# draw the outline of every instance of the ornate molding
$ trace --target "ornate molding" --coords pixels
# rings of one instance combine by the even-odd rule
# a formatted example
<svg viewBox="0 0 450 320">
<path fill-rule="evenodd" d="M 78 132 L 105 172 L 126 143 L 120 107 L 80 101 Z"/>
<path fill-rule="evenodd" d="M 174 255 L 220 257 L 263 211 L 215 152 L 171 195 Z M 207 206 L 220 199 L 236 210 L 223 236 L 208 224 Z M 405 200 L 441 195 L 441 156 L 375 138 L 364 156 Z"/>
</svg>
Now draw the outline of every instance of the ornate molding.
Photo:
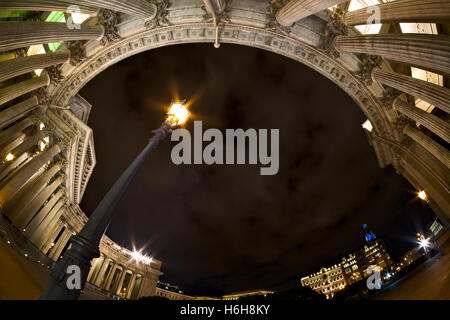
<svg viewBox="0 0 450 320">
<path fill-rule="evenodd" d="M 379 67 L 382 63 L 383 59 L 379 56 L 367 55 L 363 55 L 359 65 L 360 69 L 357 73 L 357 75 L 362 79 L 360 80 L 368 86 L 372 84 L 373 82 L 372 75 L 372 71 L 375 67 Z"/>
<path fill-rule="evenodd" d="M 154 4 L 157 6 L 157 12 L 155 18 L 151 20 L 146 22 L 145 25 L 146 29 L 149 30 L 159 27 L 163 27 L 171 25 L 170 21 L 168 19 L 168 15 L 169 11 L 167 9 L 169 8 L 170 4 L 169 0 L 163 0 L 160 2 Z"/>
<path fill-rule="evenodd" d="M 70 52 L 70 64 L 74 66 L 76 66 L 81 63 L 87 58 L 86 51 L 84 45 L 84 41 L 69 41 L 65 43 L 67 47 Z"/>
<path fill-rule="evenodd" d="M 117 26 L 120 22 L 120 14 L 116 12 L 110 10 L 104 9 L 100 9 L 98 15 L 98 20 L 99 24 L 103 26 L 105 30 L 104 35 L 100 42 L 105 46 L 110 43 L 118 41 L 121 39 L 121 36 L 119 35 Z"/>
<path fill-rule="evenodd" d="M 334 8 L 334 9 L 330 16 L 330 19 L 325 25 L 324 33 L 321 37 L 319 47 L 327 54 L 333 57 L 337 58 L 341 55 L 335 48 L 335 41 L 336 37 L 340 35 L 344 35 L 348 34 L 348 27 L 343 21 L 344 11 L 339 8 Z"/>
</svg>

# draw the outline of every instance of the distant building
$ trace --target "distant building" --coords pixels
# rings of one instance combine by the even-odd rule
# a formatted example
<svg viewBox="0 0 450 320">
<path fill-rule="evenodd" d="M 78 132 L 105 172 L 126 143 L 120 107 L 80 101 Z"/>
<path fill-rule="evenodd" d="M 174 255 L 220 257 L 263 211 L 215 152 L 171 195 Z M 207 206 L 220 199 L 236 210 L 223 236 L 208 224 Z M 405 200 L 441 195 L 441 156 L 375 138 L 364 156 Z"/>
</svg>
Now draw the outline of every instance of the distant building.
<svg viewBox="0 0 450 320">
<path fill-rule="evenodd" d="M 335 292 L 339 291 L 343 289 L 347 286 L 347 282 L 341 265 L 338 264 L 328 268 L 323 268 L 318 272 L 309 276 L 302 278 L 301 281 L 302 286 L 308 286 L 312 289 L 319 293 L 323 294 L 329 299 L 333 297 Z"/>
<path fill-rule="evenodd" d="M 255 290 L 253 291 L 247 291 L 241 292 L 225 295 L 222 298 L 222 300 L 237 300 L 242 297 L 245 297 L 257 295 L 262 295 L 266 297 L 269 294 L 273 294 L 274 292 L 275 291 L 263 290 Z"/>
<path fill-rule="evenodd" d="M 327 268 L 321 268 L 319 272 L 310 275 L 301 279 L 301 286 L 308 286 L 317 292 L 325 295 L 329 299 L 333 297 L 335 292 L 342 290 L 347 286 L 362 280 L 370 276 L 373 272 L 368 268 L 372 265 L 378 266 L 380 270 L 384 270 L 388 269 L 392 266 L 392 262 L 385 245 L 381 239 L 377 239 L 374 233 L 368 229 L 367 225 L 363 224 L 364 237 L 367 243 L 364 247 L 350 254 L 346 257 L 343 257 L 341 263 L 335 265 Z"/>
<path fill-rule="evenodd" d="M 166 298 L 170 300 L 195 300 L 195 297 L 187 295 L 185 295 L 183 291 L 179 289 L 179 287 L 178 286 L 163 282 L 162 283 L 161 281 L 157 283 L 156 288 L 155 296 Z"/>
</svg>

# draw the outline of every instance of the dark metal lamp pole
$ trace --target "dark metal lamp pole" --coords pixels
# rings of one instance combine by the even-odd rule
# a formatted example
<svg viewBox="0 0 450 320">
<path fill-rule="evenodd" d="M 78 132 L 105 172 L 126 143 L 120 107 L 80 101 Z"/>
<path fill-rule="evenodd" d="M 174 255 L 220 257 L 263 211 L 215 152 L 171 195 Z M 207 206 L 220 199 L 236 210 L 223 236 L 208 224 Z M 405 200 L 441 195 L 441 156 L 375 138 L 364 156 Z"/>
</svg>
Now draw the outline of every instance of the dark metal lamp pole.
<svg viewBox="0 0 450 320">
<path fill-rule="evenodd" d="M 172 127 L 176 126 L 185 121 L 188 115 L 187 110 L 183 103 L 172 103 L 172 107 L 178 105 L 178 109 L 183 108 L 182 114 L 183 118 L 178 117 L 176 114 L 169 112 L 167 120 L 163 122 L 160 128 L 154 131 L 155 135 L 150 138 L 147 145 L 123 173 L 104 197 L 94 211 L 86 224 L 78 235 L 71 237 L 70 241 L 72 246 L 63 256 L 54 269 L 51 274 L 51 278 L 40 298 L 42 300 L 77 300 L 85 285 L 91 266 L 91 260 L 100 256 L 99 247 L 101 239 L 112 219 L 116 206 L 127 189 L 130 183 L 150 153 L 171 131 Z M 80 289 L 70 289 L 67 283 L 72 273 L 67 271 L 70 266 L 78 266 L 80 269 L 80 281 L 81 285 Z"/>
</svg>

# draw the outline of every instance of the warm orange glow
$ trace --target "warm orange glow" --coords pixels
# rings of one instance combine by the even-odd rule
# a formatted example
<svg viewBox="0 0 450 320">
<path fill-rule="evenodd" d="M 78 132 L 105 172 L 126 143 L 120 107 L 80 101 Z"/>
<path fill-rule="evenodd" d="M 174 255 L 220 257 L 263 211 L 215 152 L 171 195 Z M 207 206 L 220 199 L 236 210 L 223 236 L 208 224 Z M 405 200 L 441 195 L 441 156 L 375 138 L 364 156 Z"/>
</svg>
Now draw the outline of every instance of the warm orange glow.
<svg viewBox="0 0 450 320">
<path fill-rule="evenodd" d="M 185 122 L 189 116 L 189 112 L 185 104 L 177 102 L 178 103 L 172 103 L 168 112 L 168 116 L 166 120 L 173 127 L 179 126 Z"/>
<path fill-rule="evenodd" d="M 8 153 L 5 158 L 6 161 L 10 161 L 14 159 L 15 157 L 12 153 Z"/>
<path fill-rule="evenodd" d="M 418 195 L 419 198 L 425 201 L 427 200 L 427 193 L 426 195 L 425 190 L 424 192 L 423 190 L 419 192 Z"/>
</svg>

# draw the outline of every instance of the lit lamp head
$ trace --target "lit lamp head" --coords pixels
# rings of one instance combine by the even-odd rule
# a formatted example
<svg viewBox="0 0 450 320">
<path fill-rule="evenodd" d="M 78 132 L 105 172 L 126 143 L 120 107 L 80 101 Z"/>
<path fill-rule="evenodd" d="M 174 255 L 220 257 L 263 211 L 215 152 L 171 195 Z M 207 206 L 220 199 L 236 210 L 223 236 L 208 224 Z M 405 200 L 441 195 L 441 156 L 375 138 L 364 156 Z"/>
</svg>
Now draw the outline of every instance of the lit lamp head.
<svg viewBox="0 0 450 320">
<path fill-rule="evenodd" d="M 186 121 L 189 116 L 189 112 L 185 104 L 185 100 L 181 102 L 172 102 L 168 111 L 167 116 L 166 122 L 170 124 L 172 128 L 176 127 L 182 124 Z"/>
</svg>

